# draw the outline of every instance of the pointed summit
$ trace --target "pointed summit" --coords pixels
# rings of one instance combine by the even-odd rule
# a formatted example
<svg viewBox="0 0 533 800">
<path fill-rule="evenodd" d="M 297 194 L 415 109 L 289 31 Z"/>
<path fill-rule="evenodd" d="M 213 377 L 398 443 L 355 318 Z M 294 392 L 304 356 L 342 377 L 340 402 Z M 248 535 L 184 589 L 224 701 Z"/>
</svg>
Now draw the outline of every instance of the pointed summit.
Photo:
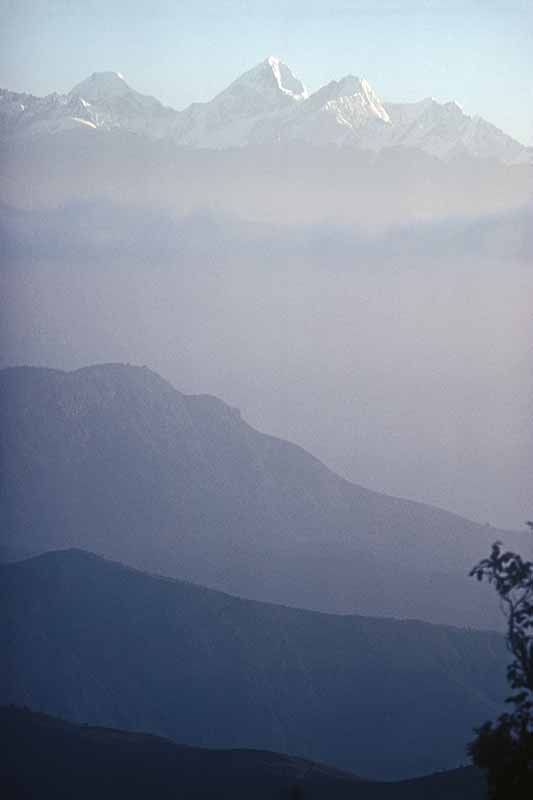
<svg viewBox="0 0 533 800">
<path fill-rule="evenodd" d="M 287 101 L 300 101 L 307 98 L 308 93 L 304 85 L 293 73 L 290 68 L 273 55 L 266 59 L 239 77 L 214 100 L 230 95 L 234 96 L 238 95 L 252 97 L 261 102 L 273 107 L 287 104 Z"/>
<path fill-rule="evenodd" d="M 289 67 L 282 62 L 275 56 L 270 56 L 263 64 L 268 65 L 279 88 L 282 92 L 291 96 L 297 99 L 304 99 L 308 96 L 308 92 L 302 82 L 297 79 Z"/>
<path fill-rule="evenodd" d="M 359 121 L 369 118 L 378 118 L 389 124 L 390 118 L 380 99 L 366 80 L 352 75 L 348 75 L 337 81 L 332 81 L 313 94 L 308 102 L 314 108 L 340 109 L 342 106 L 350 118 L 350 124 L 354 123 L 354 116 L 355 112 Z"/>
<path fill-rule="evenodd" d="M 276 126 L 276 119 L 290 113 L 301 105 L 308 95 L 304 86 L 294 75 L 291 70 L 276 57 L 270 56 L 240 76 L 209 102 L 190 106 L 181 113 L 174 128 L 174 138 L 183 145 L 217 149 L 244 145 L 261 140 L 262 130 L 266 127 L 271 134 L 271 125 Z"/>
<path fill-rule="evenodd" d="M 94 73 L 72 89 L 68 96 L 71 100 L 76 99 L 82 104 L 96 126 L 110 129 L 123 126 L 132 132 L 143 133 L 158 138 L 166 134 L 168 121 L 176 116 L 177 112 L 166 108 L 154 97 L 142 94 L 129 86 L 120 72 L 107 71 Z"/>
<path fill-rule="evenodd" d="M 75 128 L 125 131 L 142 135 L 154 140 L 169 139 L 181 147 L 211 149 L 215 150 L 291 141 L 321 146 L 352 146 L 376 152 L 388 147 L 409 147 L 446 160 L 463 153 L 476 157 L 497 159 L 508 164 L 533 163 L 533 148 L 525 147 L 485 121 L 470 117 L 455 101 L 441 103 L 432 98 L 410 103 L 383 103 L 365 79 L 349 74 L 322 87 L 310 96 L 303 84 L 279 58 L 271 55 L 240 76 L 208 102 L 194 103 L 182 111 L 166 107 L 157 99 L 134 90 L 119 72 L 96 72 L 75 86 L 68 95 L 54 94 L 41 98 L 0 89 L 0 140 L 55 133 Z"/>
<path fill-rule="evenodd" d="M 132 91 L 126 82 L 121 73 L 109 71 L 103 72 L 96 72 L 72 88 L 69 95 L 76 95 L 91 103 L 104 99 L 124 96 Z"/>
</svg>

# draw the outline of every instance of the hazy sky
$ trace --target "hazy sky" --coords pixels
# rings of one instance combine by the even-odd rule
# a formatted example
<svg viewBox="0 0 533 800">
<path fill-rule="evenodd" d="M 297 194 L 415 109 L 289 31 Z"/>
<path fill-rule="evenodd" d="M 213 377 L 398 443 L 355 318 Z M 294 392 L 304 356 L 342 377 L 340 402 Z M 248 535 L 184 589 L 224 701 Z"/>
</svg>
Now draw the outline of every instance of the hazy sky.
<svg viewBox="0 0 533 800">
<path fill-rule="evenodd" d="M 0 46 L 0 86 L 40 94 L 67 90 L 94 71 L 120 70 L 135 89 L 155 95 L 168 104 L 180 109 L 195 100 L 207 100 L 244 71 L 271 54 L 281 57 L 312 91 L 328 81 L 352 72 L 366 78 L 384 100 L 415 100 L 431 95 L 442 101 L 456 98 L 467 113 L 481 115 L 523 142 L 533 145 L 533 3 L 529 0 L 500 1 L 488 0 L 304 0 L 247 2 L 243 0 L 182 0 L 114 0 L 0 0 L 2 27 Z"/>
</svg>

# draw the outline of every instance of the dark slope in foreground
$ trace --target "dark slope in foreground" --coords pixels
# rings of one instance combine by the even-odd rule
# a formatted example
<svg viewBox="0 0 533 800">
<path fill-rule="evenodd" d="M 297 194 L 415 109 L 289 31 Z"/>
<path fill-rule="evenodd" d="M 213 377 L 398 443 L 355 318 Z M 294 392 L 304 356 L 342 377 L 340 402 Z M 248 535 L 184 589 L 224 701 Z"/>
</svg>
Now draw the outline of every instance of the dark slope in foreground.
<svg viewBox="0 0 533 800">
<path fill-rule="evenodd" d="M 495 599 L 466 576 L 471 565 L 485 555 L 498 532 L 431 507 L 374 493 L 343 480 L 302 449 L 281 440 L 258 433 L 242 420 L 238 412 L 211 396 L 185 396 L 147 369 L 108 364 L 67 373 L 34 367 L 0 371 L 0 441 L 3 479 L 0 488 L 0 529 L 4 548 L 34 552 L 79 546 L 137 566 L 257 599 L 326 611 L 420 618 L 450 624 L 493 627 L 501 622 Z"/>
<path fill-rule="evenodd" d="M 349 769 L 362 776 L 385 779 L 415 776 L 462 764 L 473 727 L 495 716 L 505 695 L 506 650 L 501 636 L 488 632 L 474 632 L 420 623 L 323 614 L 248 601 L 189 584 L 144 574 L 80 551 L 50 553 L 0 568 L 0 603 L 5 611 L 0 626 L 0 703 L 22 705 L 80 722 L 153 732 L 190 745 L 280 751 Z"/>
<path fill-rule="evenodd" d="M 466 768 L 397 784 L 371 784 L 323 765 L 270 752 L 245 750 L 219 751 L 185 747 L 159 737 L 110 729 L 75 725 L 59 719 L 25 710 L 0 707 L 0 746 L 4 756 L 0 770 L 0 788 L 8 798 L 67 798 L 113 800 L 118 797 L 137 798 L 211 798 L 230 797 L 234 799 L 277 800 L 300 798 L 310 800 L 421 800 L 430 794 L 433 800 L 473 800 L 483 797 L 483 778 L 473 769 Z"/>
</svg>

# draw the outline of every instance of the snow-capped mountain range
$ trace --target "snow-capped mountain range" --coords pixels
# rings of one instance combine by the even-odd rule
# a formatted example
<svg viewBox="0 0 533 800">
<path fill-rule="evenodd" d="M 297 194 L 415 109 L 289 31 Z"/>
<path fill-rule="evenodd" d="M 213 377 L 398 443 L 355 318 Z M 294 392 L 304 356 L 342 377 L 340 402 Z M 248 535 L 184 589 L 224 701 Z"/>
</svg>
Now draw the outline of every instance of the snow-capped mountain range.
<svg viewBox="0 0 533 800">
<path fill-rule="evenodd" d="M 413 103 L 384 103 L 365 80 L 351 75 L 329 83 L 311 95 L 289 68 L 276 58 L 270 57 L 244 74 L 208 103 L 194 103 L 181 112 L 165 106 L 153 97 L 141 94 L 130 87 L 120 73 L 108 72 L 95 73 L 77 85 L 66 96 L 55 93 L 42 98 L 0 89 L 0 139 L 31 137 L 77 128 L 108 130 L 117 129 L 155 139 L 168 139 L 183 147 L 221 149 L 279 142 L 299 141 L 315 145 L 355 146 L 376 152 L 391 146 L 415 148 L 443 159 L 462 154 L 484 158 L 493 158 L 508 164 L 533 162 L 533 148 L 524 146 L 484 119 L 467 115 L 456 102 L 440 103 L 431 98 Z"/>
</svg>

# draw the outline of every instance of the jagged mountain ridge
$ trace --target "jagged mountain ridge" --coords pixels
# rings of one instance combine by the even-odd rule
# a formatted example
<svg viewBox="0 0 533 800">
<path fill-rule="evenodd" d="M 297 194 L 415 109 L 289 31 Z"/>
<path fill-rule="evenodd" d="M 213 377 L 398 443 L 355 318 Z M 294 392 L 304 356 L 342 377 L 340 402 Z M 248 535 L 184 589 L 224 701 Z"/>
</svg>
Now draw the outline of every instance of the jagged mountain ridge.
<svg viewBox="0 0 533 800">
<path fill-rule="evenodd" d="M 43 98 L 0 89 L 0 135 L 4 138 L 50 134 L 76 127 L 107 130 L 118 129 L 156 139 L 168 139 L 180 146 L 192 148 L 222 149 L 269 143 L 299 141 L 316 145 L 350 145 L 373 151 L 395 146 L 414 148 L 444 159 L 463 154 L 484 158 L 493 158 L 508 164 L 532 161 L 532 151 L 480 117 L 470 117 L 454 102 L 441 104 L 430 98 L 417 103 L 383 103 L 366 80 L 349 75 L 338 81 L 333 81 L 310 95 L 300 80 L 278 58 L 270 57 L 241 76 L 209 102 L 193 104 L 181 112 L 166 107 L 155 98 L 141 94 L 130 87 L 120 73 L 105 72 L 95 73 L 77 85 L 66 95 L 52 94 Z"/>
</svg>

